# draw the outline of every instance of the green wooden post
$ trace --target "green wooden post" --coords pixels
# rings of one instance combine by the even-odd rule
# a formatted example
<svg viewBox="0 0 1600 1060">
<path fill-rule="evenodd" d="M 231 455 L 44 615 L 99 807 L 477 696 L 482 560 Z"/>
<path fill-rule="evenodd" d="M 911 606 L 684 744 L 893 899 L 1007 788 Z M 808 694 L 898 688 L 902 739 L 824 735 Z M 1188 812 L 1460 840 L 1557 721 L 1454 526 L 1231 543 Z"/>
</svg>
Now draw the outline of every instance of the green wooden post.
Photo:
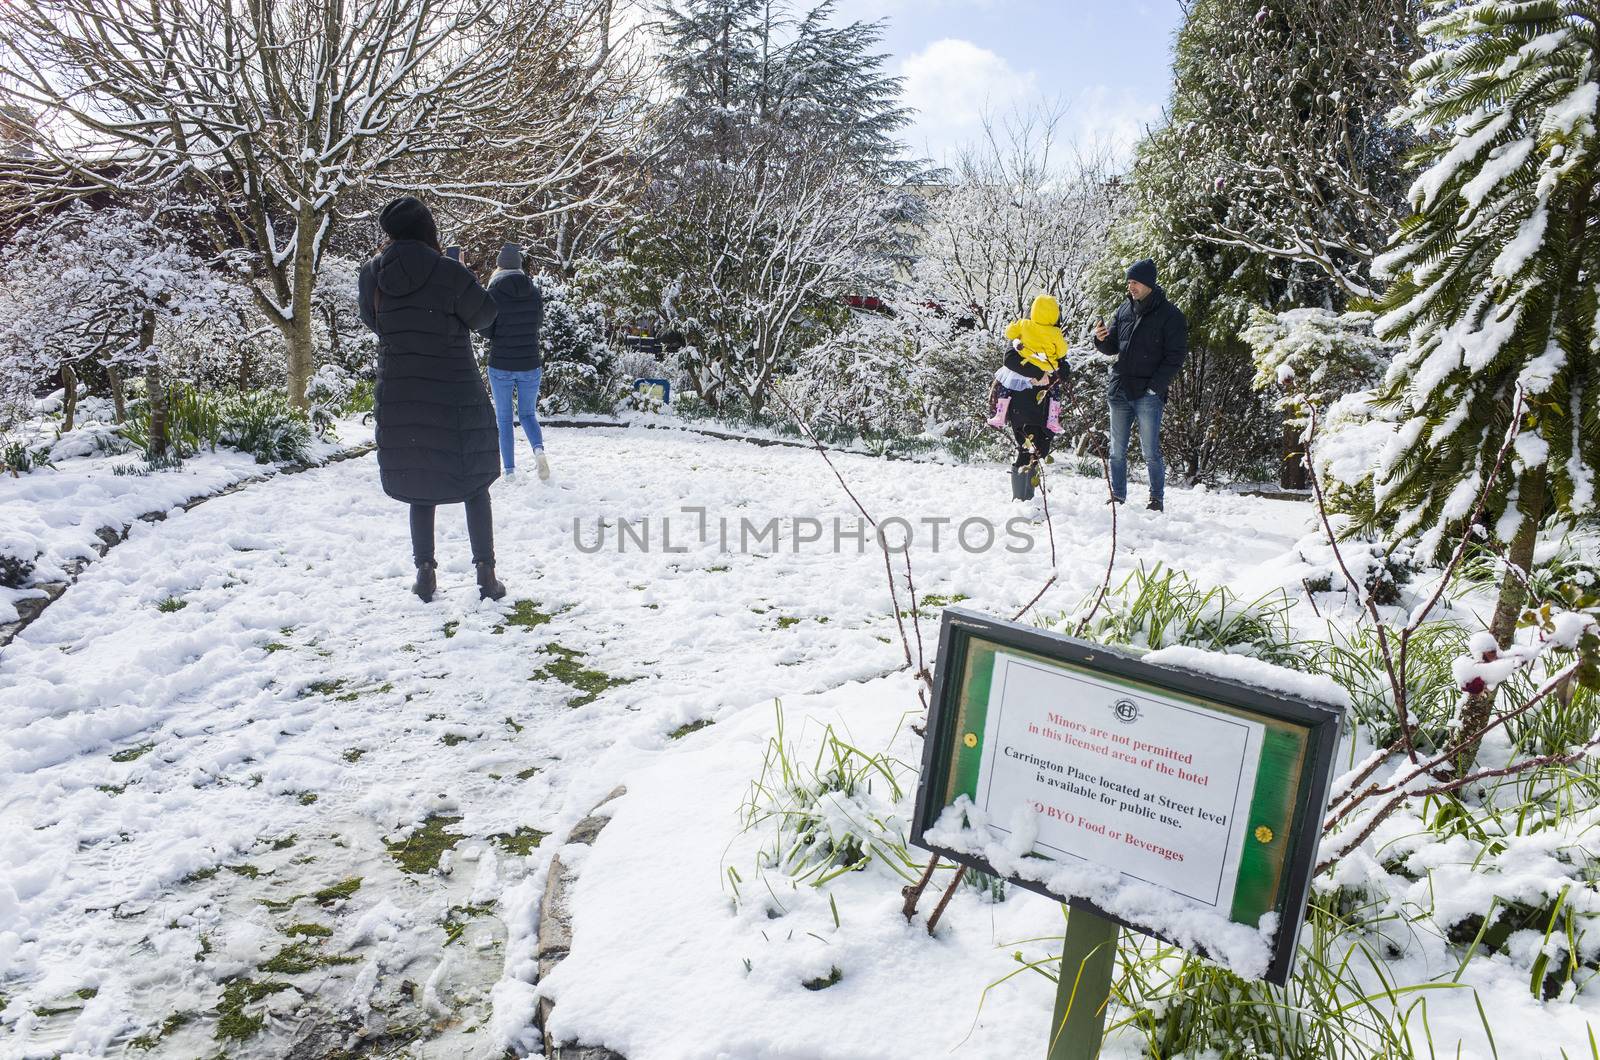
<svg viewBox="0 0 1600 1060">
<path fill-rule="evenodd" d="M 1100 1054 L 1104 1033 L 1105 1017 L 1109 1002 L 1119 929 L 1118 925 L 1090 912 L 1074 908 L 1069 911 L 1047 1060 L 1095 1060 Z"/>
</svg>

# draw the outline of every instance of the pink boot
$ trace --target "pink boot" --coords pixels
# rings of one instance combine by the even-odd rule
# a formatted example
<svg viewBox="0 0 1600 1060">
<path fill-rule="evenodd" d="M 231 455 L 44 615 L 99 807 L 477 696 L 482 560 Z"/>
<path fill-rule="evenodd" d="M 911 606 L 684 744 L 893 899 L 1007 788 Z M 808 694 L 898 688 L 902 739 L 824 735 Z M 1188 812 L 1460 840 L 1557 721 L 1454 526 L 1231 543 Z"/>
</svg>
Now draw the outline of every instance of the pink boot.
<svg viewBox="0 0 1600 1060">
<path fill-rule="evenodd" d="M 1009 405 L 1012 399 L 1008 396 L 1004 396 L 997 399 L 995 414 L 986 423 L 990 426 L 1003 429 L 1006 425 L 1006 418 Z"/>
<path fill-rule="evenodd" d="M 1047 428 L 1051 433 L 1058 434 L 1064 433 L 1060 420 L 1061 402 L 1052 399 L 1049 404 L 1047 423 Z"/>
</svg>

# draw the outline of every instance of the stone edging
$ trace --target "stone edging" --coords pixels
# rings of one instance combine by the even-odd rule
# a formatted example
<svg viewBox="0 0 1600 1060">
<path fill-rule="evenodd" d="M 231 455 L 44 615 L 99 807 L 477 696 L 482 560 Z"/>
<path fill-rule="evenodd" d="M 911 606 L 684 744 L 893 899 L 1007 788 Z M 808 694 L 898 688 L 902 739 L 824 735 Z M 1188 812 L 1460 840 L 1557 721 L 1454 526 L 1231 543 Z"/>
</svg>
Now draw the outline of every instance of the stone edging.
<svg viewBox="0 0 1600 1060">
<path fill-rule="evenodd" d="M 578 874 L 564 866 L 557 852 L 550 865 L 545 891 L 541 901 L 538 925 L 538 979 L 543 980 L 570 952 L 572 935 L 571 916 L 568 906 L 570 892 Z M 540 998 L 538 1004 L 538 1025 L 542 1032 L 545 1056 L 550 1060 L 627 1060 L 619 1054 L 605 1047 L 553 1041 L 548 1028 L 554 1002 L 547 998 Z M 591 846 L 611 819 L 597 811 L 627 793 L 626 788 L 620 785 L 604 798 L 590 814 L 575 825 L 565 843 Z"/>
<path fill-rule="evenodd" d="M 220 489 L 194 496 L 177 505 L 139 515 L 135 521 L 150 523 L 164 521 L 173 507 L 188 511 L 207 501 L 239 491 L 251 485 L 364 456 L 372 452 L 376 446 L 369 443 L 336 452 L 318 463 L 292 463 L 283 465 L 271 474 L 254 475 L 236 481 Z M 91 557 L 72 561 L 66 565 L 67 580 L 40 584 L 31 587 L 43 592 L 44 596 L 23 598 L 14 603 L 20 617 L 15 621 L 0 625 L 0 650 L 8 645 L 76 582 L 83 571 L 94 561 Z M 132 526 L 132 522 L 120 528 L 105 526 L 95 531 L 100 543 L 94 546 L 95 558 L 103 558 L 112 548 L 126 540 Z"/>
</svg>

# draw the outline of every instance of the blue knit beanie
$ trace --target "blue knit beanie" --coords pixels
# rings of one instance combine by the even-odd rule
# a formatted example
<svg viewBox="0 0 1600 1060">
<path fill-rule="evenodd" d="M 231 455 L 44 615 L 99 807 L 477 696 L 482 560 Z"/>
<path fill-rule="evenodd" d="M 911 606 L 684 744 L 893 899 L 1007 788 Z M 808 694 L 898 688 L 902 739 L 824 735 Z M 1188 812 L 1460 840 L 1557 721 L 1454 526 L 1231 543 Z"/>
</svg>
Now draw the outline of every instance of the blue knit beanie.
<svg viewBox="0 0 1600 1060">
<path fill-rule="evenodd" d="M 1157 286 L 1157 267 L 1152 259 L 1146 258 L 1135 263 L 1127 270 L 1126 279 L 1138 282 L 1147 287 L 1153 288 Z"/>
</svg>

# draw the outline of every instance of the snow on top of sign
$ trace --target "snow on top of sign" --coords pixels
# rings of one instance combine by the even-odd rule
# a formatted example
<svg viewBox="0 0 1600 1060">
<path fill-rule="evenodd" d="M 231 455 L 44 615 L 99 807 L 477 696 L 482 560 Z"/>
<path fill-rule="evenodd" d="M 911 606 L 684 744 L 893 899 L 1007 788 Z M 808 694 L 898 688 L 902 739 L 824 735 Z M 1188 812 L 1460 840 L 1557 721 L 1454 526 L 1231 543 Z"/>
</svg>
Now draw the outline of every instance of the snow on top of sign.
<svg viewBox="0 0 1600 1060">
<path fill-rule="evenodd" d="M 1258 686 L 1269 691 L 1349 708 L 1353 705 L 1348 692 L 1330 678 L 1323 675 L 1303 673 L 1275 665 L 1250 656 L 1215 652 L 1182 645 L 1174 645 L 1143 655 L 1143 662 L 1187 670 Z"/>
<path fill-rule="evenodd" d="M 1257 927 L 1236 923 L 1220 912 L 1205 909 L 1167 889 L 1133 880 L 1111 869 L 1086 863 L 1072 864 L 1026 856 L 1037 830 L 1021 818 L 1036 816 L 1023 810 L 1008 824 L 1016 830 L 1003 839 L 990 830 L 988 817 L 964 794 L 945 810 L 924 838 L 933 845 L 982 858 L 1001 876 L 1038 882 L 1055 895 L 1087 899 L 1104 912 L 1169 939 L 1186 949 L 1203 951 L 1209 959 L 1248 979 L 1266 975 L 1278 927 L 1277 913 L 1265 913 Z"/>
</svg>

